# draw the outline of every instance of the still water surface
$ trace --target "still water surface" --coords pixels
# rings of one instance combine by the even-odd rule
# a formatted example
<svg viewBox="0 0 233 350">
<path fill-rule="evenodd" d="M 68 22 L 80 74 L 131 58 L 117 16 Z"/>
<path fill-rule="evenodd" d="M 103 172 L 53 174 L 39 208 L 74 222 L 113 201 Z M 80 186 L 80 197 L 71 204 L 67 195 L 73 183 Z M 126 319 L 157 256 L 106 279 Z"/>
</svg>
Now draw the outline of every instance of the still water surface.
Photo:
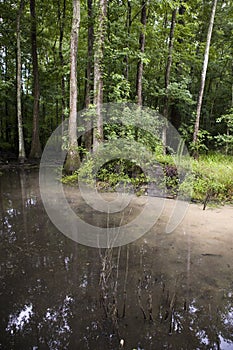
<svg viewBox="0 0 233 350">
<path fill-rule="evenodd" d="M 179 232 L 166 236 L 152 231 L 136 242 L 110 251 L 82 246 L 72 241 L 57 230 L 50 221 L 41 202 L 38 185 L 38 171 L 20 169 L 16 170 L 3 170 L 0 179 L 0 334 L 0 349 L 10 350 L 45 349 L 75 349 L 80 350 L 119 349 L 121 343 L 124 349 L 176 349 L 217 349 L 228 350 L 233 349 L 233 277 L 232 272 L 233 260 L 231 254 L 225 259 L 223 254 L 199 254 L 195 252 L 195 242 L 191 245 L 189 235 L 180 237 Z"/>
</svg>

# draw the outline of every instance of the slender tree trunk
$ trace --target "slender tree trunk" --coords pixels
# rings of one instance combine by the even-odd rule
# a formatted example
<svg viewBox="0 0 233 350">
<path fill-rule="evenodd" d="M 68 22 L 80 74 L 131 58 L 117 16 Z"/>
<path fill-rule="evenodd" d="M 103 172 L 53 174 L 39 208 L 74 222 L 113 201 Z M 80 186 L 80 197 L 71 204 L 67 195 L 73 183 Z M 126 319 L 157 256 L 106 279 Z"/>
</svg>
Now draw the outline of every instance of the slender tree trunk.
<svg viewBox="0 0 233 350">
<path fill-rule="evenodd" d="M 6 120 L 5 125 L 5 139 L 7 143 L 11 143 L 10 127 L 9 124 L 9 110 L 8 101 L 6 97 L 5 102 L 5 116 Z"/>
<path fill-rule="evenodd" d="M 203 98 L 204 89 L 205 85 L 206 75 L 208 65 L 209 55 L 210 46 L 215 15 L 217 3 L 217 0 L 214 0 L 213 2 L 211 14 L 208 31 L 207 36 L 205 52 L 204 57 L 203 66 L 201 76 L 201 81 L 198 99 L 197 106 L 196 115 L 196 119 L 194 129 L 193 139 L 194 147 L 197 145 L 198 139 L 198 134 L 200 121 L 200 117 Z M 196 149 L 193 157 L 198 158 L 198 152 Z"/>
<path fill-rule="evenodd" d="M 131 28 L 132 22 L 132 8 L 131 1 L 129 0 L 127 0 L 127 13 L 126 28 L 128 36 L 128 40 L 130 37 Z M 125 59 L 125 68 L 124 75 L 127 81 L 129 78 L 129 59 L 128 54 L 126 54 Z M 127 47 L 129 50 L 129 42 L 127 42 Z"/>
<path fill-rule="evenodd" d="M 227 128 L 226 133 L 227 137 L 226 146 L 226 155 L 228 155 L 229 151 L 229 141 L 230 133 L 230 129 L 229 120 L 227 123 Z M 232 82 L 231 91 L 231 111 L 233 108 L 233 84 Z M 233 74 L 233 61 L 232 63 L 232 76 Z"/>
<path fill-rule="evenodd" d="M 87 0 L 88 12 L 88 39 L 87 64 L 86 73 L 85 94 L 85 107 L 88 108 L 93 101 L 92 99 L 93 85 L 93 56 L 94 34 L 93 12 L 93 0 Z M 85 149 L 89 151 L 91 149 L 92 143 L 92 121 L 88 119 L 86 122 L 86 127 L 87 131 L 84 137 L 84 141 Z"/>
<path fill-rule="evenodd" d="M 66 173 L 72 173 L 79 168 L 80 164 L 80 158 L 78 150 L 77 133 L 77 97 L 78 93 L 77 84 L 77 57 L 78 43 L 80 23 L 80 0 L 73 0 L 73 14 L 71 35 L 70 48 L 70 108 L 69 123 L 68 132 L 69 142 L 67 158 L 65 166 Z"/>
<path fill-rule="evenodd" d="M 165 118 L 165 124 L 162 131 L 162 141 L 164 148 L 164 154 L 166 151 L 166 144 L 167 140 L 166 139 L 167 121 L 169 118 L 169 106 L 168 89 L 170 81 L 170 79 L 172 63 L 173 45 L 174 41 L 174 35 L 176 20 L 177 9 L 173 9 L 170 30 L 169 38 L 168 51 L 168 55 L 166 68 L 165 73 L 165 91 L 164 104 L 163 115 Z"/>
<path fill-rule="evenodd" d="M 94 103 L 96 110 L 96 124 L 94 129 L 93 140 L 93 150 L 97 149 L 98 145 L 103 141 L 103 122 L 101 109 L 103 102 L 103 70 L 102 68 L 104 52 L 104 47 L 106 20 L 107 0 L 98 0 L 96 4 L 96 8 L 98 9 L 97 24 L 95 36 L 94 53 Z"/>
<path fill-rule="evenodd" d="M 146 19 L 146 0 L 142 0 L 141 16 L 141 20 L 142 28 L 139 39 L 139 44 L 140 52 L 143 56 L 145 48 L 145 39 Z M 138 106 L 142 106 L 142 87 L 143 67 L 143 59 L 141 58 L 138 63 L 137 70 L 136 90 L 137 102 Z"/>
<path fill-rule="evenodd" d="M 231 97 L 231 108 L 233 108 L 233 84 L 232 82 L 232 86 Z M 233 75 L 233 61 L 232 63 L 232 77 Z"/>
<path fill-rule="evenodd" d="M 66 102 L 65 85 L 65 79 L 63 69 L 64 65 L 63 48 L 63 44 L 64 30 L 66 14 L 66 0 L 63 0 L 63 4 L 62 13 L 60 7 L 60 1 L 59 4 L 58 13 L 58 17 L 60 25 L 59 45 L 59 52 L 60 64 L 62 69 L 61 86 L 61 116 L 62 122 L 64 121 L 65 117 Z"/>
<path fill-rule="evenodd" d="M 20 163 L 24 163 L 26 157 L 25 156 L 24 138 L 23 133 L 22 113 L 21 98 L 21 36 L 20 31 L 21 33 L 20 25 L 22 13 L 24 6 L 24 0 L 20 0 L 19 9 L 17 19 L 17 30 L 16 34 L 17 38 L 17 108 L 18 130 L 18 141 L 19 149 L 18 158 Z"/>
<path fill-rule="evenodd" d="M 93 54 L 94 34 L 93 11 L 93 0 L 87 0 L 88 12 L 88 40 L 87 63 L 86 74 L 85 95 L 85 106 L 87 109 L 92 102 L 91 93 L 91 92 L 93 88 Z"/>
<path fill-rule="evenodd" d="M 4 103 L 5 121 L 5 140 L 8 144 L 9 143 L 11 142 L 10 137 L 9 112 L 8 99 L 6 96 Z M 5 71 L 4 78 L 5 82 L 8 82 L 9 77 L 8 76 L 8 50 L 6 46 L 4 47 L 5 63 Z"/>
<path fill-rule="evenodd" d="M 33 159 L 38 159 L 41 155 L 41 148 L 39 136 L 39 100 L 40 96 L 39 87 L 39 76 L 38 67 L 37 44 L 37 34 L 36 17 L 35 4 L 35 0 L 30 0 L 31 25 L 31 36 L 32 54 L 33 76 L 33 96 L 34 100 L 33 111 L 33 124 L 32 139 L 30 155 L 29 157 Z"/>
</svg>

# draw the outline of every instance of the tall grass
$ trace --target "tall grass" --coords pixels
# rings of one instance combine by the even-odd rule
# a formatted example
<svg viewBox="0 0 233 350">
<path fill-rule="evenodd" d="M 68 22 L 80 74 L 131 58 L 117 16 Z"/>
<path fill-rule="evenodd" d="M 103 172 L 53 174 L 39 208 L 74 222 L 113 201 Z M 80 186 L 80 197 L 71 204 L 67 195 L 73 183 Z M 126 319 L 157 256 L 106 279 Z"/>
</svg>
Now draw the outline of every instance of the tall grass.
<svg viewBox="0 0 233 350">
<path fill-rule="evenodd" d="M 210 200 L 221 203 L 229 202 L 233 203 L 233 156 L 229 156 L 223 155 L 219 153 L 211 153 L 209 154 L 200 156 L 198 161 L 193 159 L 191 162 L 192 172 L 187 178 L 180 186 L 180 190 L 184 192 L 190 190 L 190 194 L 192 199 L 199 201 L 204 201 L 207 195 L 209 194 Z"/>
</svg>

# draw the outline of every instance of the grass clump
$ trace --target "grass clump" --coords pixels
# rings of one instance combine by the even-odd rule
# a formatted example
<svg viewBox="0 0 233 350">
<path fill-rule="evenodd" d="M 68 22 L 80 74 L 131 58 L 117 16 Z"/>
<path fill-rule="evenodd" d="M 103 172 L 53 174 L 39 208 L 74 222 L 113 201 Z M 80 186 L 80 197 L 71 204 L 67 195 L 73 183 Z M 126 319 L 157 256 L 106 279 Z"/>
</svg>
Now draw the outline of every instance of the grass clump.
<svg viewBox="0 0 233 350">
<path fill-rule="evenodd" d="M 180 191 L 190 191 L 190 195 L 193 200 L 200 201 L 204 201 L 207 195 L 209 196 L 210 200 L 215 202 L 222 203 L 228 202 L 231 203 L 233 202 L 233 157 L 220 154 L 216 153 L 211 153 L 207 155 L 201 155 L 198 161 L 193 159 L 191 163 L 192 171 L 191 173 L 180 186 Z"/>
</svg>

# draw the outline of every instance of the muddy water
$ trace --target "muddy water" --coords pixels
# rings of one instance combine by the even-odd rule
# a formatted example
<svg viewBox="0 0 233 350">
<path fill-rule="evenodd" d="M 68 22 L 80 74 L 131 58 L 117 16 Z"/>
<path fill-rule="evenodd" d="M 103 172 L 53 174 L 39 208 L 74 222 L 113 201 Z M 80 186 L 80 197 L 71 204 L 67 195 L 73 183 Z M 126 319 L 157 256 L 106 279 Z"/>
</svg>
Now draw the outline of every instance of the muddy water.
<svg viewBox="0 0 233 350">
<path fill-rule="evenodd" d="M 41 202 L 38 186 L 38 172 L 19 170 L 5 170 L 0 177 L 0 345 L 0 349 L 79 349 L 119 349 L 121 343 L 124 349 L 221 349 L 225 350 L 233 349 L 233 208 L 228 208 L 202 211 L 200 207 L 191 205 L 184 221 L 172 234 L 167 235 L 162 232 L 173 203 L 167 200 L 165 209 L 156 226 L 139 240 L 126 246 L 107 251 L 80 245 L 72 241 L 57 230 L 50 221 Z M 74 208 L 79 209 L 83 218 L 91 221 L 92 213 L 89 207 L 74 196 L 74 190 L 67 189 L 67 197 Z M 143 196 L 135 203 L 130 215 L 136 215 L 143 203 Z M 101 214 L 98 218 L 100 225 L 106 225 L 106 218 Z M 110 195 L 105 196 L 108 201 Z"/>
</svg>

